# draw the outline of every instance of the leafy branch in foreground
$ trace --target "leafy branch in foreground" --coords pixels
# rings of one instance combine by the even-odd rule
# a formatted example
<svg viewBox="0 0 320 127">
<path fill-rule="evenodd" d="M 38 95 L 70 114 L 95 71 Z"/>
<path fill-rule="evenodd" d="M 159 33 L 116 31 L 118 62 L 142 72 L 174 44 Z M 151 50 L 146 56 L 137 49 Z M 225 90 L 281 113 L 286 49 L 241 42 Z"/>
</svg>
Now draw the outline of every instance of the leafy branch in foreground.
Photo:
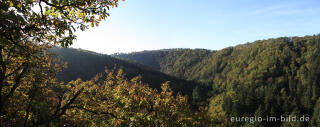
<svg viewBox="0 0 320 127">
<path fill-rule="evenodd" d="M 191 109 L 187 101 L 187 98 L 179 94 L 175 97 L 169 86 L 169 82 L 164 83 L 161 88 L 161 92 L 151 88 L 141 82 L 141 77 L 139 76 L 132 79 L 130 81 L 124 78 L 125 77 L 123 72 L 121 69 L 116 72 L 115 70 L 110 71 L 106 70 L 107 79 L 101 80 L 102 74 L 96 76 L 95 81 L 90 81 L 85 87 L 84 93 L 79 96 L 78 104 L 74 105 L 73 110 L 69 110 L 65 116 L 66 119 L 69 118 L 70 122 L 74 124 L 79 124 L 89 126 L 109 126 L 113 125 L 118 126 L 191 126 L 199 126 L 200 122 L 197 115 Z"/>
<path fill-rule="evenodd" d="M 56 81 L 55 76 L 56 72 L 61 68 L 56 59 L 52 58 L 50 54 L 45 51 L 55 45 L 59 45 L 65 47 L 71 45 L 76 38 L 73 33 L 78 29 L 84 30 L 88 28 L 88 23 L 92 26 L 96 26 L 109 15 L 107 11 L 110 7 L 117 6 L 118 0 L 41 0 L 37 1 L 33 0 L 11 0 L 9 1 L 0 1 L 0 84 L 0 124 L 3 126 L 34 126 L 47 125 L 60 118 L 71 106 L 79 95 L 83 90 L 76 91 L 64 90 L 65 85 Z M 69 92 L 79 93 L 73 95 Z"/>
</svg>

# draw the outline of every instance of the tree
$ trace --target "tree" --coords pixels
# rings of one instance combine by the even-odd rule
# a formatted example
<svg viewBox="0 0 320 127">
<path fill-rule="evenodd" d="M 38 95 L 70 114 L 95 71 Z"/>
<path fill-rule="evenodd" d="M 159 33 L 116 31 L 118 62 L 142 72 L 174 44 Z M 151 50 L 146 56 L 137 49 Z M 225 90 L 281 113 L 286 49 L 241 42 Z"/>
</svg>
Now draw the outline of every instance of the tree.
<svg viewBox="0 0 320 127">
<path fill-rule="evenodd" d="M 179 94 L 174 97 L 173 92 L 169 86 L 169 81 L 163 84 L 160 91 L 151 88 L 146 84 L 142 83 L 140 75 L 129 80 L 127 80 L 122 69 L 116 70 L 112 70 L 106 70 L 106 78 L 104 81 L 101 74 L 96 76 L 95 80 L 92 81 L 85 85 L 85 92 L 77 99 L 77 103 L 73 105 L 74 110 L 69 110 L 65 116 L 72 124 L 82 123 L 78 125 L 93 126 L 113 126 L 111 125 L 120 126 L 198 126 L 202 123 L 198 120 L 198 115 L 191 111 L 190 106 L 187 101 L 187 98 Z"/>
<path fill-rule="evenodd" d="M 75 87 L 67 89 L 63 84 L 56 81 L 55 74 L 60 67 L 56 59 L 51 58 L 51 55 L 46 53 L 46 49 L 59 45 L 63 47 L 67 47 L 72 44 L 76 37 L 73 33 L 78 29 L 83 30 L 87 29 L 89 24 L 93 27 L 98 26 L 99 22 L 109 16 L 107 10 L 111 7 L 117 6 L 118 0 L 41 0 L 37 1 L 31 0 L 13 0 L 9 1 L 0 1 L 0 54 L 0 117 L 1 125 L 6 126 L 33 126 L 46 125 L 61 117 L 84 89 L 80 87 Z M 79 86 L 74 84 L 71 86 Z"/>
</svg>

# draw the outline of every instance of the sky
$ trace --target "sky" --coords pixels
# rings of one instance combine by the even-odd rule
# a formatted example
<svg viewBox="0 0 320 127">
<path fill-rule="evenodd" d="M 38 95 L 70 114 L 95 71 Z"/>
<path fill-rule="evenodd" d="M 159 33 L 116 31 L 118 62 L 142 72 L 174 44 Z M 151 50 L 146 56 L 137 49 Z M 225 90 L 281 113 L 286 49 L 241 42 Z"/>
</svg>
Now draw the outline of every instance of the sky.
<svg viewBox="0 0 320 127">
<path fill-rule="evenodd" d="M 110 16 L 97 27 L 91 28 L 85 31 L 76 31 L 77 38 L 72 47 L 89 50 L 105 54 L 120 53 L 126 53 L 138 51 L 174 48 L 202 48 L 206 49 L 217 50 L 257 40 L 287 36 L 300 36 L 320 34 L 320 0 L 128 0 L 120 2 L 118 8 L 113 8 L 109 11 Z"/>
</svg>

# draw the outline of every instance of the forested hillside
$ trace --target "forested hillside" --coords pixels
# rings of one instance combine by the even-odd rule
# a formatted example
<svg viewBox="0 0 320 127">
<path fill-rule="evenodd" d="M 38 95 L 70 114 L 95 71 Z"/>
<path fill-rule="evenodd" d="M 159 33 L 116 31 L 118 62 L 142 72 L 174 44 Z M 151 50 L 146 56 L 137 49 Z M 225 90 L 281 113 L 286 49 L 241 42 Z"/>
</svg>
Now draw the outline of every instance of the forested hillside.
<svg viewBox="0 0 320 127">
<path fill-rule="evenodd" d="M 158 51 L 148 51 L 129 54 L 116 54 L 116 56 L 134 60 L 138 62 L 146 64 L 151 63 L 150 66 L 163 72 L 185 78 L 185 79 L 199 81 L 210 85 L 213 89 L 208 93 L 211 97 L 208 111 L 212 117 L 214 122 L 222 126 L 233 125 L 237 126 L 252 123 L 240 122 L 230 123 L 230 117 L 235 116 L 241 117 L 244 116 L 307 116 L 311 118 L 309 122 L 268 122 L 264 121 L 254 123 L 255 126 L 263 125 L 264 126 L 308 126 L 319 126 L 320 110 L 319 104 L 320 88 L 320 35 L 315 36 L 295 37 L 290 38 L 286 37 L 265 40 L 261 40 L 250 43 L 227 48 L 217 51 L 181 49 Z M 197 98 L 197 93 L 204 93 L 203 88 L 196 88 L 193 95 Z"/>
<path fill-rule="evenodd" d="M 69 63 L 69 67 L 60 74 L 62 80 L 69 80 L 80 76 L 84 79 L 88 79 L 103 69 L 105 64 L 112 69 L 116 63 L 116 65 L 123 68 L 128 74 L 130 78 L 135 75 L 142 75 L 144 82 L 157 85 L 151 87 L 159 89 L 161 83 L 168 80 L 174 81 L 172 86 L 176 91 L 181 91 L 191 96 L 192 102 L 195 106 L 207 106 L 209 114 L 216 125 L 226 126 L 252 124 L 247 122 L 238 122 L 232 123 L 229 119 L 235 116 L 239 117 L 252 116 L 273 116 L 277 117 L 284 116 L 306 116 L 310 118 L 310 122 L 280 122 L 282 121 L 269 122 L 263 121 L 254 123 L 255 126 L 289 126 L 296 123 L 300 126 L 314 125 L 319 125 L 319 97 L 320 57 L 319 53 L 320 49 L 320 36 L 307 36 L 305 37 L 295 37 L 291 38 L 285 37 L 273 39 L 255 41 L 255 42 L 227 48 L 217 51 L 213 51 L 202 49 L 173 49 L 137 52 L 126 54 L 113 54 L 116 58 L 109 56 L 82 50 L 57 48 L 53 49 L 56 54 Z M 154 70 L 156 70 L 188 80 L 186 81 L 163 74 Z M 194 85 L 200 81 L 202 85 Z"/>
<path fill-rule="evenodd" d="M 124 72 L 126 74 L 126 78 L 130 79 L 139 75 L 143 78 L 141 79 L 144 83 L 148 83 L 152 88 L 160 89 L 161 84 L 167 81 L 170 81 L 171 86 L 175 93 L 180 92 L 184 94 L 191 95 L 192 91 L 196 84 L 196 82 L 188 81 L 164 74 L 149 67 L 145 65 L 130 61 L 118 59 L 108 55 L 100 54 L 93 52 L 85 50 L 68 48 L 59 48 L 58 47 L 50 49 L 50 52 L 54 53 L 62 61 L 67 62 L 67 67 L 62 70 L 57 76 L 59 80 L 67 82 L 80 78 L 83 80 L 89 80 L 95 76 L 96 74 L 104 72 L 105 68 L 111 69 L 115 69 L 117 70 L 121 68 Z"/>
<path fill-rule="evenodd" d="M 320 72 L 319 67 L 320 35 L 312 36 L 288 38 L 281 38 L 258 41 L 248 45 L 240 45 L 235 47 L 227 48 L 218 52 L 209 59 L 198 64 L 195 68 L 200 68 L 198 73 L 203 73 L 207 75 L 196 75 L 195 78 L 204 79 L 212 81 L 212 85 L 216 96 L 211 99 L 209 112 L 212 112 L 212 115 L 218 115 L 216 109 L 222 98 L 223 113 L 227 116 L 245 116 L 249 115 L 268 116 L 286 116 L 290 115 L 305 116 L 312 116 L 312 122 L 301 123 L 284 122 L 283 125 L 289 126 L 289 124 L 312 125 L 319 125 L 319 106 L 315 105 L 319 102 L 320 81 L 319 83 Z M 280 121 L 272 123 L 262 122 L 263 125 L 281 125 Z"/>
<path fill-rule="evenodd" d="M 204 49 L 164 49 L 162 50 L 146 51 L 130 53 L 121 53 L 113 54 L 114 57 L 121 58 L 131 60 L 147 65 L 155 69 L 168 74 L 176 76 L 180 78 L 189 79 L 190 75 L 190 69 L 194 66 L 200 61 L 207 58 L 210 54 L 214 53 L 215 51 L 208 50 Z"/>
</svg>

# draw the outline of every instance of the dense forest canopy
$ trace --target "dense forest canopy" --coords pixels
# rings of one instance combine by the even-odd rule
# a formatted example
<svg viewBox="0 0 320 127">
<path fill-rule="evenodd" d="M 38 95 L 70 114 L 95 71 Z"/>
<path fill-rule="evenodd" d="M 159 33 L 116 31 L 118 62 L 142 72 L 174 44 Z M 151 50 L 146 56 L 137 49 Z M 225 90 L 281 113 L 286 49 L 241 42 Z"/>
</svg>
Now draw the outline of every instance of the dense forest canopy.
<svg viewBox="0 0 320 127">
<path fill-rule="evenodd" d="M 212 90 L 207 93 L 210 97 L 209 109 L 208 112 L 217 122 L 223 124 L 228 124 L 230 116 L 252 116 L 256 115 L 261 116 L 292 116 L 296 115 L 312 117 L 311 122 L 300 123 L 280 122 L 267 122 L 255 123 L 255 126 L 261 125 L 266 126 L 291 126 L 288 124 L 297 124 L 300 126 L 314 126 L 319 125 L 319 94 L 320 89 L 319 74 L 319 57 L 320 35 L 297 37 L 284 37 L 273 39 L 255 41 L 255 42 L 227 48 L 217 51 L 195 50 L 186 49 L 170 50 L 148 51 L 125 54 L 115 54 L 115 56 L 136 61 L 145 64 L 151 63 L 156 60 L 159 66 L 154 66 L 154 64 L 148 65 L 165 73 L 181 77 L 188 80 L 192 80 L 204 83 L 211 86 Z M 194 89 L 193 98 L 207 97 L 199 94 L 206 91 L 206 85 L 202 85 Z M 149 57 L 153 55 L 152 59 L 141 59 L 145 56 Z M 237 126 L 245 124 L 242 122 L 236 124 Z"/>
</svg>

